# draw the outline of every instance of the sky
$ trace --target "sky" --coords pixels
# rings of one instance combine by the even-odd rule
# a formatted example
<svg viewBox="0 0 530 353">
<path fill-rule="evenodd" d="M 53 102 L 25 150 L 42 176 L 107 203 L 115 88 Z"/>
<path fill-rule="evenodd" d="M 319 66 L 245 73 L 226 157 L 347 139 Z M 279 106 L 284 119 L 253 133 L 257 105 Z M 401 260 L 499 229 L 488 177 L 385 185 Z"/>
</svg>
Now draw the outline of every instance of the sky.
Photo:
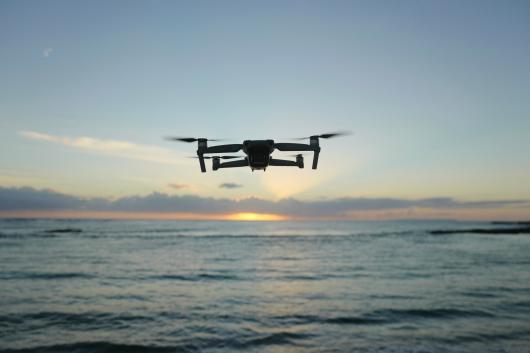
<svg viewBox="0 0 530 353">
<path fill-rule="evenodd" d="M 416 218 L 497 219 L 530 219 L 530 4 L 526 1 L 367 1 L 14 1 L 0 0 L 0 216 L 92 216 L 187 218 L 246 219 L 324 218 L 357 219 Z M 354 131 L 353 135 L 323 141 L 318 170 L 306 169 L 276 167 L 254 172 L 247 168 L 201 173 L 196 159 L 185 158 L 194 154 L 197 146 L 163 140 L 166 135 L 223 138 L 232 144 L 247 139 L 272 139 L 276 141 L 338 130 Z"/>
</svg>

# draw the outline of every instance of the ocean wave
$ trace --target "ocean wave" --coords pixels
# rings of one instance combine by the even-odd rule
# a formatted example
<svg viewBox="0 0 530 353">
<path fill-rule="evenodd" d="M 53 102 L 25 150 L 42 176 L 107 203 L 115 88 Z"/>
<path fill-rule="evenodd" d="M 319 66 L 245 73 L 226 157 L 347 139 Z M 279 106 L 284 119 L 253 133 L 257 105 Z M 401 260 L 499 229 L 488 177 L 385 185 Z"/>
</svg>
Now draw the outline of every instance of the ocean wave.
<svg viewBox="0 0 530 353">
<path fill-rule="evenodd" d="M 283 332 L 278 332 L 274 333 L 266 334 L 262 335 L 258 335 L 258 337 L 250 337 L 250 338 L 233 341 L 231 345 L 234 348 L 239 348 L 244 349 L 258 346 L 269 345 L 295 345 L 297 340 L 301 340 L 306 339 L 312 337 L 312 335 L 305 333 Z"/>
<path fill-rule="evenodd" d="M 0 238 L 5 238 L 7 239 L 12 238 L 16 239 L 33 238 L 47 238 L 62 237 L 75 234 L 78 235 L 84 231 L 79 228 L 55 228 L 53 229 L 49 229 L 33 231 L 20 231 L 0 232 Z"/>
<path fill-rule="evenodd" d="M 201 227 L 195 228 L 192 227 L 188 228 L 148 228 L 141 231 L 143 233 L 173 233 L 171 234 L 178 233 L 201 232 L 211 231 L 214 229 L 210 228 L 199 228 Z"/>
<path fill-rule="evenodd" d="M 511 307 L 514 308 L 526 309 L 530 309 L 530 302 L 529 300 L 525 300 L 523 301 L 519 301 L 511 303 L 510 304 Z"/>
<path fill-rule="evenodd" d="M 389 322 L 389 320 L 385 318 L 355 317 L 332 317 L 334 318 L 329 318 L 321 321 L 328 324 L 349 325 L 366 325 L 381 324 Z"/>
<path fill-rule="evenodd" d="M 9 272 L 5 273 L 0 273 L 0 280 L 15 280 L 38 279 L 48 280 L 61 279 L 91 279 L 96 277 L 95 275 L 86 273 L 69 272 L 59 273 L 49 273 L 27 272 Z"/>
<path fill-rule="evenodd" d="M 311 324 L 354 325 L 372 325 L 387 324 L 422 319 L 447 319 L 470 318 L 492 318 L 494 315 L 485 311 L 452 309 L 446 308 L 438 309 L 380 309 L 350 316 L 335 316 L 331 317 L 318 315 L 289 315 L 272 317 L 273 322 L 285 323 L 294 325 Z"/>
<path fill-rule="evenodd" d="M 487 293 L 498 293 L 496 292 L 504 293 L 508 293 L 530 295 L 530 287 L 513 287 L 497 286 L 493 287 L 487 286 L 489 287 L 481 287 L 480 290 Z"/>
<path fill-rule="evenodd" d="M 298 333 L 286 331 L 269 333 L 259 333 L 253 332 L 249 334 L 238 337 L 207 337 L 200 339 L 183 339 L 179 344 L 169 345 L 153 345 L 155 344 L 144 345 L 107 342 L 103 341 L 97 342 L 78 342 L 69 344 L 43 345 L 32 347 L 16 349 L 8 349 L 0 350 L 0 353 L 64 353 L 68 352 L 85 353 L 142 353 L 146 352 L 159 353 L 200 352 L 206 349 L 217 347 L 222 347 L 229 350 L 240 350 L 251 349 L 263 346 L 270 346 L 281 345 L 296 346 L 299 341 L 312 337 L 312 335 L 307 333 Z"/>
<path fill-rule="evenodd" d="M 472 298 L 495 298 L 499 297 L 499 295 L 495 293 L 488 292 L 472 291 L 464 291 L 466 292 L 462 292 L 461 295 Z"/>
<path fill-rule="evenodd" d="M 78 313 L 72 312 L 38 312 L 24 314 L 0 315 L 0 320 L 6 328 L 10 326 L 21 330 L 25 328 L 39 326 L 39 322 L 44 328 L 50 325 L 61 326 L 71 330 L 80 329 L 85 329 L 88 327 L 98 327 L 118 329 L 126 327 L 133 322 L 140 323 L 144 323 L 154 321 L 154 317 L 141 315 L 137 315 L 121 313 L 121 314 L 105 312 L 82 312 Z"/>
<path fill-rule="evenodd" d="M 419 320 L 435 319 L 484 318 L 494 318 L 493 314 L 484 311 L 452 309 L 445 309 L 398 309 L 376 310 L 370 311 L 356 315 L 330 316 L 325 315 L 299 314 L 263 317 L 259 318 L 241 317 L 236 315 L 216 314 L 206 315 L 202 313 L 196 317 L 191 313 L 184 315 L 180 312 L 159 312 L 149 315 L 103 312 L 42 312 L 0 316 L 2 326 L 20 329 L 38 324 L 44 327 L 51 325 L 64 327 L 70 330 L 93 328 L 124 329 L 132 325 L 143 325 L 157 321 L 192 320 L 198 319 L 216 322 L 222 321 L 233 322 L 245 321 L 249 320 L 259 322 L 263 325 L 273 327 L 280 327 L 314 324 L 337 325 L 380 325 Z M 288 334 L 280 337 L 289 338 Z"/>
<path fill-rule="evenodd" d="M 480 310 L 466 310 L 450 308 L 438 308 L 436 309 L 380 309 L 372 311 L 369 315 L 374 317 L 387 318 L 394 321 L 400 321 L 404 319 L 444 319 L 467 318 L 491 318 L 495 316 L 491 313 Z"/>
<path fill-rule="evenodd" d="M 337 275 L 333 275 L 327 274 L 329 275 L 289 275 L 278 277 L 277 278 L 277 279 L 291 281 L 318 281 L 327 279 L 333 277 L 338 277 Z M 275 278 L 277 277 L 272 277 Z"/>
<path fill-rule="evenodd" d="M 168 274 L 138 277 L 137 280 L 153 281 L 157 281 L 159 280 L 195 282 L 202 281 L 256 281 L 260 280 L 287 281 L 320 281 L 339 278 L 358 278 L 363 277 L 366 275 L 333 274 L 329 273 L 317 275 L 289 274 L 269 275 L 244 275 L 239 275 L 219 273 L 206 273 L 187 274 Z"/>
<path fill-rule="evenodd" d="M 196 350 L 185 345 L 181 346 L 163 346 L 147 345 L 125 344 L 106 342 L 77 342 L 79 343 L 50 345 L 44 346 L 38 346 L 29 348 L 13 349 L 0 350 L 0 353 L 69 353 L 73 352 L 80 353 L 162 353 L 196 352 Z"/>
<path fill-rule="evenodd" d="M 69 227 L 65 228 L 58 228 L 46 230 L 43 232 L 48 233 L 59 233 L 63 234 L 70 233 L 81 233 L 83 230 L 79 228 L 72 228 Z"/>
<path fill-rule="evenodd" d="M 166 280 L 185 281 L 189 281 L 193 282 L 198 281 L 214 281 L 237 280 L 242 280 L 242 278 L 238 276 L 226 274 L 206 273 L 200 273 L 196 274 L 187 275 L 171 274 L 153 276 L 141 278 L 147 280 Z"/>
<path fill-rule="evenodd" d="M 15 239 L 36 238 L 52 238 L 61 236 L 62 235 L 54 233 L 36 232 L 31 232 L 33 233 L 25 232 L 10 232 L 8 233 L 0 233 L 0 239 Z"/>
<path fill-rule="evenodd" d="M 344 325 L 364 325 L 383 324 L 389 322 L 389 319 L 382 318 L 370 317 L 370 315 L 352 316 L 345 316 L 329 317 L 318 315 L 300 315 L 289 315 L 272 317 L 272 322 L 291 325 L 323 324 Z"/>
<path fill-rule="evenodd" d="M 442 342 L 453 345 L 457 344 L 470 343 L 476 343 L 495 342 L 515 340 L 527 340 L 530 336 L 530 330 L 515 330 L 508 332 L 490 332 L 470 334 L 458 334 L 454 336 L 445 338 L 438 338 L 435 340 Z M 515 350 L 510 350 L 507 352 L 519 352 L 521 351 L 513 349 Z M 506 352 L 505 350 L 500 352 Z M 524 352 L 528 352 L 525 349 Z"/>
</svg>

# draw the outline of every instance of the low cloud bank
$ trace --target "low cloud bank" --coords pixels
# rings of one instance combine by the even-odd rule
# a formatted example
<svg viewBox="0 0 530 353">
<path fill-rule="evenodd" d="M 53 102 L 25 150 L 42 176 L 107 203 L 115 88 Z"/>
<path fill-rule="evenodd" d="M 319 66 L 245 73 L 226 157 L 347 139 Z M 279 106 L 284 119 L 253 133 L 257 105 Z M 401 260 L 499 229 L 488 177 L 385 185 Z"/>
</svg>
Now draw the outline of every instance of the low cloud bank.
<svg viewBox="0 0 530 353">
<path fill-rule="evenodd" d="M 57 211 L 61 210 L 76 211 L 150 212 L 162 213 L 179 212 L 207 214 L 225 214 L 243 212 L 251 212 L 273 214 L 279 214 L 296 217 L 340 216 L 351 212 L 362 211 L 394 210 L 416 208 L 441 209 L 483 209 L 530 206 L 529 200 L 501 200 L 461 201 L 448 197 L 439 197 L 409 200 L 396 198 L 356 198 L 348 197 L 325 200 L 305 201 L 290 198 L 273 201 L 256 198 L 249 198 L 238 200 L 223 198 L 210 198 L 191 195 L 170 195 L 156 192 L 146 196 L 130 196 L 112 200 L 101 198 L 83 198 L 46 189 L 40 190 L 28 187 L 16 188 L 0 187 L 0 211 Z"/>
<path fill-rule="evenodd" d="M 187 184 L 171 183 L 167 185 L 169 187 L 178 190 L 182 189 L 189 188 L 189 185 Z"/>
<path fill-rule="evenodd" d="M 232 189 L 241 188 L 243 185 L 235 183 L 230 182 L 226 182 L 219 185 L 219 188 Z"/>
</svg>

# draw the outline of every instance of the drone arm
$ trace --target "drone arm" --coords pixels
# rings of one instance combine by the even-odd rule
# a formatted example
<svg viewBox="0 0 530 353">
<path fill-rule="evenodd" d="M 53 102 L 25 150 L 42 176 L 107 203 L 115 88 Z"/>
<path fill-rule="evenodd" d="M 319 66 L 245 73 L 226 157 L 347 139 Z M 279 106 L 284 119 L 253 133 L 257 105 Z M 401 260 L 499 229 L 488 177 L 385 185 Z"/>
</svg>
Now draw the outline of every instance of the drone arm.
<svg viewBox="0 0 530 353">
<path fill-rule="evenodd" d="M 197 153 L 200 165 L 201 171 L 201 172 L 205 173 L 206 172 L 206 168 L 204 160 L 203 154 L 198 151 Z"/>
<path fill-rule="evenodd" d="M 269 162 L 269 165 L 272 166 L 299 166 L 299 164 L 295 161 L 285 160 L 279 159 L 275 159 L 271 158 Z"/>
<path fill-rule="evenodd" d="M 275 148 L 281 151 L 313 151 L 314 153 L 313 158 L 312 169 L 317 169 L 318 161 L 320 150 L 317 137 L 312 137 L 309 145 L 296 143 L 276 143 Z"/>
<path fill-rule="evenodd" d="M 318 162 L 320 150 L 320 147 L 316 147 L 318 148 L 314 149 L 313 161 L 312 165 L 312 169 L 317 169 Z"/>
<path fill-rule="evenodd" d="M 293 143 L 277 143 L 273 146 L 280 151 L 313 151 L 315 148 L 307 144 Z"/>
<path fill-rule="evenodd" d="M 243 148 L 243 144 L 225 144 L 227 145 L 223 145 L 213 146 L 207 147 L 202 150 L 202 153 L 229 153 L 238 152 Z"/>
<path fill-rule="evenodd" d="M 247 159 L 244 159 L 240 160 L 232 161 L 221 163 L 219 164 L 218 168 L 228 168 L 243 167 L 247 167 L 249 164 Z"/>
</svg>

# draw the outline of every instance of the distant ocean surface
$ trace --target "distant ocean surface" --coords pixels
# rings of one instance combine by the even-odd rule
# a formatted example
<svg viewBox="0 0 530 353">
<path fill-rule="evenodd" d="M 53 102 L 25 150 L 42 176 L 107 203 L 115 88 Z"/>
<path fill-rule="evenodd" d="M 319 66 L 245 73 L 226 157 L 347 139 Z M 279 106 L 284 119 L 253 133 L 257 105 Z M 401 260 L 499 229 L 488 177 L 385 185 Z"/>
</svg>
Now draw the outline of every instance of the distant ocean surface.
<svg viewBox="0 0 530 353">
<path fill-rule="evenodd" d="M 106 352 L 481 352 L 530 352 L 530 235 L 467 234 L 431 235 L 428 230 L 495 226 L 484 223 L 399 221 L 394 222 L 209 222 L 65 220 L 0 220 L 0 352 Z"/>
</svg>

